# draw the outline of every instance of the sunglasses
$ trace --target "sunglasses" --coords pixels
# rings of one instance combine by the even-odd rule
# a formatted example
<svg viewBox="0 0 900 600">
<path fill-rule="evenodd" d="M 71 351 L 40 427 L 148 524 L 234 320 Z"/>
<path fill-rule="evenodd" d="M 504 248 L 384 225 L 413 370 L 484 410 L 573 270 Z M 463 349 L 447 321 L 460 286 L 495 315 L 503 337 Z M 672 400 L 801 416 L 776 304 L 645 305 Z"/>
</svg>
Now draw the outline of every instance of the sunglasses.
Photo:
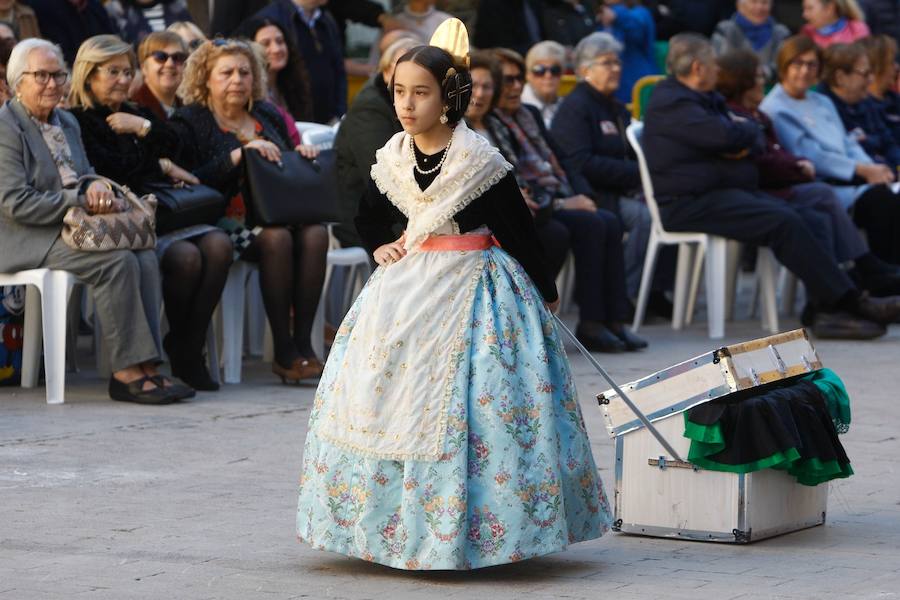
<svg viewBox="0 0 900 600">
<path fill-rule="evenodd" d="M 502 81 L 504 85 L 513 85 L 517 83 L 524 83 L 525 79 L 524 75 L 520 74 L 518 75 L 503 75 Z"/>
<path fill-rule="evenodd" d="M 544 65 L 536 65 L 532 67 L 531 72 L 534 75 L 538 77 L 543 77 L 549 73 L 552 77 L 557 77 L 561 76 L 562 72 L 562 67 L 559 65 L 548 66 Z"/>
<path fill-rule="evenodd" d="M 168 53 L 162 50 L 158 50 L 151 53 L 150 55 L 157 63 L 162 64 L 166 63 L 170 57 L 175 65 L 184 64 L 188 57 L 187 53 L 181 52 Z"/>
</svg>

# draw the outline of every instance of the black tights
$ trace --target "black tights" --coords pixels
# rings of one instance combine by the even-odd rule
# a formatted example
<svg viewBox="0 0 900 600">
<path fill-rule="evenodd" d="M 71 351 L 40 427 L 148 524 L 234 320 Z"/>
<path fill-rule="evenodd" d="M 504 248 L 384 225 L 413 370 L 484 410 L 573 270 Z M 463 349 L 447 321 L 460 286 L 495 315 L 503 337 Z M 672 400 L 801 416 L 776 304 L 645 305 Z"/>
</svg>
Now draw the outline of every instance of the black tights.
<svg viewBox="0 0 900 600">
<path fill-rule="evenodd" d="M 243 256 L 246 260 L 257 261 L 260 267 L 260 284 L 265 308 L 271 327 L 274 345 L 275 361 L 283 367 L 289 367 L 296 358 L 316 358 L 311 343 L 311 330 L 324 283 L 328 246 L 328 236 L 326 228 L 320 225 L 308 225 L 290 229 L 282 227 L 268 227 L 263 230 Z M 293 307 L 293 328 L 290 327 L 290 312 Z"/>
<path fill-rule="evenodd" d="M 232 243 L 224 232 L 214 230 L 193 241 L 183 240 L 176 241 L 166 250 L 160 265 L 166 314 L 169 322 L 171 334 L 178 340 L 178 347 L 186 357 L 198 358 L 202 352 L 211 318 L 221 296 L 232 260 Z"/>
</svg>

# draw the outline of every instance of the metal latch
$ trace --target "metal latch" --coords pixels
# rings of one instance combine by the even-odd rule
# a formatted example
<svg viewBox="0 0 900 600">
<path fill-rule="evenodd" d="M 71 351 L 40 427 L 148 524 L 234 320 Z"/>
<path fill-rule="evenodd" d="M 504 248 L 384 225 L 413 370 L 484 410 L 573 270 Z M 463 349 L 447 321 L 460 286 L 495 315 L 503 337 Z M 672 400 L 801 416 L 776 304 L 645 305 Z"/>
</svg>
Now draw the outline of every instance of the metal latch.
<svg viewBox="0 0 900 600">
<path fill-rule="evenodd" d="M 776 368 L 782 375 L 786 375 L 787 371 L 787 368 L 785 363 L 778 351 L 771 343 L 768 347 L 768 349 L 774 360 Z"/>
<path fill-rule="evenodd" d="M 671 467 L 672 468 L 687 468 L 696 471 L 701 470 L 697 466 L 689 462 L 680 460 L 668 459 L 664 456 L 660 456 L 656 459 L 652 458 L 648 459 L 648 465 L 657 467 L 661 470 Z"/>
<path fill-rule="evenodd" d="M 758 374 L 754 368 L 750 366 L 749 372 L 752 383 L 753 382 L 754 386 L 756 386 L 760 385 L 760 378 Z"/>
</svg>

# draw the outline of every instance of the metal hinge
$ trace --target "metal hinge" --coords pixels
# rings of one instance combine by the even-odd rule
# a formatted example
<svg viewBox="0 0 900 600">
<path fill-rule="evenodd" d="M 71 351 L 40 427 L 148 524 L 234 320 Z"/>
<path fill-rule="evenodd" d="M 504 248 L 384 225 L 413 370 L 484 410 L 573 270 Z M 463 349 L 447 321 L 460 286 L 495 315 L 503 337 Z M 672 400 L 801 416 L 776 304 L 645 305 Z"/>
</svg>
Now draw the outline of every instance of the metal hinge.
<svg viewBox="0 0 900 600">
<path fill-rule="evenodd" d="M 664 456 L 659 456 L 659 458 L 648 458 L 648 465 L 657 467 L 661 470 L 664 470 L 669 467 L 674 468 L 687 468 L 692 469 L 695 471 L 700 471 L 699 467 L 687 461 L 668 459 Z"/>
<path fill-rule="evenodd" d="M 748 529 L 746 532 L 738 529 L 733 529 L 732 533 L 734 534 L 735 542 L 740 543 L 749 543 L 751 540 L 751 534 L 752 530 Z"/>
</svg>

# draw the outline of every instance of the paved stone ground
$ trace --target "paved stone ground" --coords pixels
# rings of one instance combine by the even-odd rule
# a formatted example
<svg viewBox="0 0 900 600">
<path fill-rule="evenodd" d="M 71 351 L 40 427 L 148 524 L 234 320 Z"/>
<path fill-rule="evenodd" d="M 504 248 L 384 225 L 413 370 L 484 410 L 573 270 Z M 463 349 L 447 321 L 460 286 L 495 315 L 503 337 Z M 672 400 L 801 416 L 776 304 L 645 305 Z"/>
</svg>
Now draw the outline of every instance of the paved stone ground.
<svg viewBox="0 0 900 600">
<path fill-rule="evenodd" d="M 70 376 L 66 405 L 50 407 L 43 403 L 43 390 L 1 389 L 0 394 L 0 600 L 95 598 L 102 599 L 236 599 L 343 598 L 403 600 L 409 598 L 683 598 L 900 598 L 900 401 L 900 325 L 884 339 L 867 343 L 818 342 L 821 358 L 845 379 L 853 399 L 853 426 L 843 439 L 857 474 L 832 485 L 827 525 L 744 546 L 712 544 L 611 534 L 549 557 L 473 572 L 408 573 L 316 551 L 296 542 L 293 529 L 297 478 L 313 387 L 282 387 L 258 361 L 246 364 L 244 383 L 181 405 L 154 408 L 115 403 L 106 399 L 103 383 L 87 374 Z M 648 352 L 600 357 L 617 381 L 625 382 L 714 348 L 700 323 L 681 335 L 660 324 L 643 330 L 653 345 Z M 592 396 L 606 387 L 584 359 L 570 350 L 597 462 L 611 492 L 613 451 Z M 760 336 L 755 322 L 730 323 L 727 344 Z"/>
</svg>

